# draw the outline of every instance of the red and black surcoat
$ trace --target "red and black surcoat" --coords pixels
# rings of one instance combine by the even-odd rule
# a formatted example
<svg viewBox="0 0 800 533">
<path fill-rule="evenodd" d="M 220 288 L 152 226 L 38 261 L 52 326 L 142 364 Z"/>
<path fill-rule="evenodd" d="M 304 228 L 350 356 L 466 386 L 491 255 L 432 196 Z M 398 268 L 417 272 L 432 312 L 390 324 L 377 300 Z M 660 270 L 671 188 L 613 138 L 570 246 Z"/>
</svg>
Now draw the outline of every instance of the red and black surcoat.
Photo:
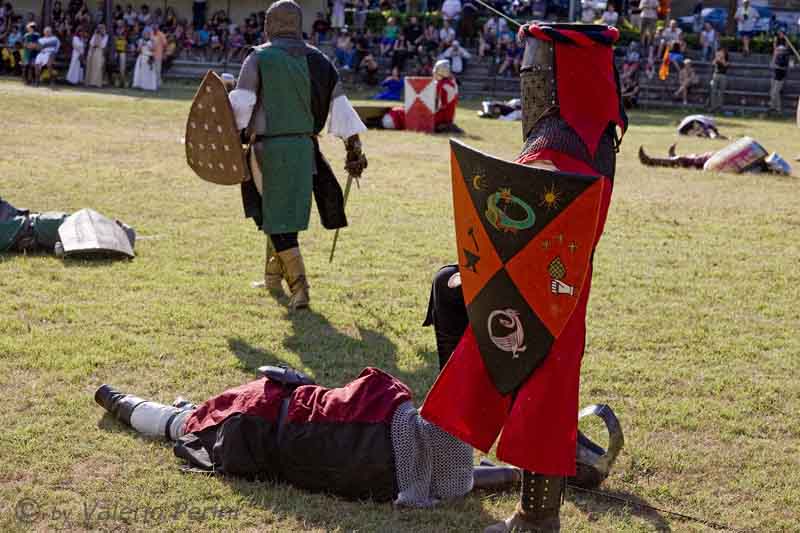
<svg viewBox="0 0 800 533">
<path fill-rule="evenodd" d="M 371 498 L 381 501 L 392 500 L 396 495 L 395 463 L 390 428 L 393 415 L 398 406 L 411 399 L 411 391 L 393 376 L 374 368 L 366 368 L 355 380 L 340 388 L 328 388 L 317 385 L 306 385 L 291 389 L 278 382 L 263 378 L 228 390 L 204 403 L 188 418 L 184 428 L 186 434 L 176 443 L 175 453 L 197 467 L 237 476 L 284 481 L 301 488 L 327 492 L 351 498 Z"/>
</svg>

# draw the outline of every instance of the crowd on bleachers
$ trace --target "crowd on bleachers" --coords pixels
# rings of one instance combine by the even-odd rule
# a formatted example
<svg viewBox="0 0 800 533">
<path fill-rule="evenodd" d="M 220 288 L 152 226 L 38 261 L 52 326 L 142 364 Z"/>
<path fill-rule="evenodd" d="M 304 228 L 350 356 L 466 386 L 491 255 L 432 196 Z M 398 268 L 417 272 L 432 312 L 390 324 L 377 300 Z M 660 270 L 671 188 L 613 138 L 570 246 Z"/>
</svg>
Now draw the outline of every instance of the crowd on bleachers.
<svg viewBox="0 0 800 533">
<path fill-rule="evenodd" d="M 63 78 L 71 84 L 130 86 L 153 90 L 160 86 L 162 75 L 176 58 L 210 62 L 239 62 L 251 48 L 264 41 L 264 12 L 252 13 L 240 22 L 231 20 L 225 10 L 206 14 L 206 1 L 194 1 L 192 13 L 177 13 L 174 8 L 115 4 L 107 27 L 105 14 L 100 10 L 90 11 L 85 0 L 55 0 L 45 28 L 33 13 L 17 13 L 10 2 L 0 4 L 0 72 L 20 75 L 30 84 L 54 78 L 52 66 L 59 62 Z M 516 30 L 508 21 L 470 0 L 329 0 L 328 11 L 317 14 L 307 39 L 334 58 L 339 68 L 371 86 L 378 85 L 387 73 L 389 79 L 409 74 L 429 76 L 436 60 L 449 59 L 452 72 L 459 76 L 470 62 L 489 63 L 489 75 L 518 76 L 524 50 L 515 37 Z M 702 0 L 695 7 L 690 28 L 682 29 L 674 19 L 659 27 L 658 20 L 665 17 L 659 0 L 633 0 L 624 3 L 605 0 L 581 0 L 580 21 L 640 29 L 640 39 L 628 48 L 622 75 L 623 92 L 633 104 L 639 95 L 639 74 L 667 79 L 671 70 L 678 85 L 672 97 L 686 102 L 699 81 L 691 60 L 687 60 L 687 32 L 694 33 L 703 61 L 711 62 L 713 71 L 710 105 L 722 104 L 729 61 L 717 28 L 703 18 Z M 557 0 L 489 0 L 489 4 L 512 19 L 521 21 L 535 19 L 566 20 L 569 3 Z M 748 55 L 757 13 L 745 0 L 735 15 L 742 50 Z M 773 98 L 777 103 L 789 56 L 784 33 L 775 37 Z"/>
</svg>

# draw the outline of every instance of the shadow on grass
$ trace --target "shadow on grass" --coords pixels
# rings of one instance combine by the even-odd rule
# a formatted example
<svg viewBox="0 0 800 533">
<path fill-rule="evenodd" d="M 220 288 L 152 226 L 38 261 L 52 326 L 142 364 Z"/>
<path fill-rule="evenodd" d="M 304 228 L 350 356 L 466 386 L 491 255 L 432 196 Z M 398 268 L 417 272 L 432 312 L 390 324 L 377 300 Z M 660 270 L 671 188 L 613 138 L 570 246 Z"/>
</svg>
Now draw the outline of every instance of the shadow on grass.
<svg viewBox="0 0 800 533">
<path fill-rule="evenodd" d="M 313 370 L 316 381 L 325 386 L 339 386 L 355 378 L 364 366 L 371 366 L 379 368 L 408 383 L 422 379 L 426 383 L 431 383 L 438 371 L 433 364 L 436 359 L 429 354 L 420 354 L 425 366 L 412 372 L 399 368 L 397 364 L 397 345 L 382 332 L 357 325 L 355 331 L 351 334 L 340 331 L 323 315 L 310 309 L 286 313 L 286 317 L 291 329 L 282 337 L 281 343 L 285 349 L 297 355 L 305 367 Z M 260 366 L 282 362 L 282 358 L 277 354 L 256 346 L 241 337 L 229 337 L 228 342 L 229 349 L 241 362 L 246 369 L 254 371 Z"/>
<path fill-rule="evenodd" d="M 668 532 L 672 531 L 670 524 L 659 512 L 651 508 L 649 503 L 640 497 L 631 493 L 613 490 L 605 490 L 597 494 L 568 489 L 567 494 L 567 499 L 574 503 L 578 509 L 586 515 L 591 522 L 593 515 L 617 512 L 624 512 L 630 515 L 646 520 L 652 524 L 654 531 L 663 532 Z M 629 503 L 622 503 L 620 499 Z"/>
</svg>

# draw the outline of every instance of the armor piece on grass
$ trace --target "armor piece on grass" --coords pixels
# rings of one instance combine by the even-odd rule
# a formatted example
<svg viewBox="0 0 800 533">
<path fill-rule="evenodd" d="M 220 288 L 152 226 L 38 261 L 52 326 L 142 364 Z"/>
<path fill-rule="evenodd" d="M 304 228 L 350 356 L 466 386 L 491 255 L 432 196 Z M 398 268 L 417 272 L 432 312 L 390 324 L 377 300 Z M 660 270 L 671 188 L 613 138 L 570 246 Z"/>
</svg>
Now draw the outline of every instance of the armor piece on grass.
<svg viewBox="0 0 800 533">
<path fill-rule="evenodd" d="M 298 4 L 292 0 L 280 0 L 271 5 L 266 13 L 265 29 L 267 35 L 270 39 L 278 37 L 302 39 L 302 10 Z"/>
<path fill-rule="evenodd" d="M 728 172 L 739 173 L 747 171 L 761 165 L 768 153 L 760 144 L 750 137 L 743 137 L 714 153 L 704 165 L 704 170 L 720 172 Z"/>
<path fill-rule="evenodd" d="M 69 216 L 57 230 L 62 244 L 65 257 L 76 256 L 94 256 L 123 257 L 134 258 L 135 231 L 131 228 L 118 221 L 112 220 L 91 209 L 83 209 Z"/>
<path fill-rule="evenodd" d="M 221 185 L 237 185 L 249 179 L 248 169 L 233 111 L 229 102 L 227 90 L 223 81 L 217 74 L 209 70 L 203 80 L 194 97 L 187 121 L 185 135 L 185 151 L 188 164 L 201 179 Z"/>
<path fill-rule="evenodd" d="M 610 406 L 603 404 L 595 404 L 582 409 L 579 414 L 579 420 L 593 415 L 598 417 L 604 422 L 608 435 L 608 448 L 604 449 L 579 431 L 576 452 L 576 475 L 569 478 L 569 483 L 576 486 L 590 489 L 598 487 L 607 477 L 624 445 L 624 435 L 619 421 Z"/>
<path fill-rule="evenodd" d="M 457 141 L 451 139 L 453 199 L 460 274 L 464 299 L 482 359 L 495 386 L 502 395 L 512 392 L 540 365 L 576 308 L 577 298 L 589 270 L 604 184 L 601 178 L 550 171 L 497 159 L 472 149 Z"/>
<path fill-rule="evenodd" d="M 681 121 L 678 127 L 678 133 L 681 135 L 705 137 L 714 139 L 717 138 L 725 139 L 726 137 L 720 135 L 716 125 L 715 120 L 710 116 L 696 114 L 687 116 Z"/>
</svg>

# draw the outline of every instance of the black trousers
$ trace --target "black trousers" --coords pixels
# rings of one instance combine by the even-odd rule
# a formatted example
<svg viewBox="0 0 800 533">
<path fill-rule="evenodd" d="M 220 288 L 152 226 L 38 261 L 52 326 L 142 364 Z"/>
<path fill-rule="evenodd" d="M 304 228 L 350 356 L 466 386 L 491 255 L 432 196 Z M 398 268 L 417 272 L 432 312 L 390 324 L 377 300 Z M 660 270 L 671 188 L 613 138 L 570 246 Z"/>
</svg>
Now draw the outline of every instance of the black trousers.
<svg viewBox="0 0 800 533">
<path fill-rule="evenodd" d="M 274 234 L 268 235 L 271 239 L 276 252 L 282 252 L 289 249 L 294 248 L 299 246 L 298 239 L 298 235 L 297 231 L 292 233 Z"/>
<path fill-rule="evenodd" d="M 460 284 L 452 289 L 448 284 L 451 277 L 458 272 L 458 265 L 449 265 L 440 269 L 434 277 L 431 290 L 427 314 L 423 326 L 433 326 L 435 332 L 440 369 L 444 367 L 461 338 L 468 324 L 468 317 Z"/>
</svg>

